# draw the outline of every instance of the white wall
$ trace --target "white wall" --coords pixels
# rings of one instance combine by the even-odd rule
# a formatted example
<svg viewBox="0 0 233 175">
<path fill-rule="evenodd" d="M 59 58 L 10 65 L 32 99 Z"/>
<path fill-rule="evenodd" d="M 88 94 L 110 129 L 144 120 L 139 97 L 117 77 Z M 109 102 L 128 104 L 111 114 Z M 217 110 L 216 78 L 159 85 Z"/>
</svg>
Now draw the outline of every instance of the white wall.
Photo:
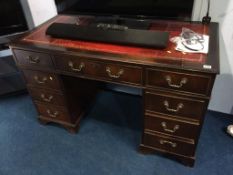
<svg viewBox="0 0 233 175">
<path fill-rule="evenodd" d="M 55 4 L 54 0 L 20 0 L 23 7 L 26 18 L 30 29 L 41 24 L 51 18 L 57 15 L 56 5 Z"/>
<path fill-rule="evenodd" d="M 216 111 L 233 114 L 233 0 L 211 0 L 210 13 L 213 22 L 219 22 L 220 26 L 219 30 L 220 42 L 220 75 L 218 75 L 213 89 L 212 98 L 210 102 L 209 109 Z M 194 9 L 193 20 L 201 20 L 202 16 L 204 16 L 206 12 L 206 4 L 207 0 L 197 0 Z"/>
</svg>

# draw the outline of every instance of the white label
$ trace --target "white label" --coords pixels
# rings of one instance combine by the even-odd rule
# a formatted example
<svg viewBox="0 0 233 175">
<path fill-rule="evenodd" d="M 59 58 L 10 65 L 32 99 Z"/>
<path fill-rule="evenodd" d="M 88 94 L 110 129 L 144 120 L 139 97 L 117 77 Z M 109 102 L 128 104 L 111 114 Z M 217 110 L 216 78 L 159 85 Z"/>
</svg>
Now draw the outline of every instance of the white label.
<svg viewBox="0 0 233 175">
<path fill-rule="evenodd" d="M 211 69 L 213 67 L 210 65 L 205 65 L 207 64 L 203 65 L 203 68 L 206 69 Z"/>
</svg>

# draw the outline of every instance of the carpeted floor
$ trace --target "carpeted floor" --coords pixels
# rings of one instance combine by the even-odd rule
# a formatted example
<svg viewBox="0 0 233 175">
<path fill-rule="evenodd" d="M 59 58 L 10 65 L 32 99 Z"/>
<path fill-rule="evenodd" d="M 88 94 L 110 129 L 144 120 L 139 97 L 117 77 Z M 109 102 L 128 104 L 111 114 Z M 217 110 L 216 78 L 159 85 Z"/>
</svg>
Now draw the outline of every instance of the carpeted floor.
<svg viewBox="0 0 233 175">
<path fill-rule="evenodd" d="M 223 129 L 226 125 L 230 124 L 233 120 L 221 114 L 208 111 L 201 135 L 198 146 L 196 163 L 194 168 L 186 167 L 175 161 L 156 155 L 141 155 L 137 151 L 140 140 L 141 123 L 140 98 L 130 95 L 108 92 L 103 92 L 98 95 L 96 102 L 82 122 L 78 135 L 70 135 L 65 129 L 56 125 L 43 126 L 38 123 L 36 118 L 37 114 L 30 98 L 28 95 L 23 95 L 5 98 L 0 98 L 0 175 L 195 175 L 229 175 L 233 173 L 233 138 L 226 135 Z"/>
</svg>

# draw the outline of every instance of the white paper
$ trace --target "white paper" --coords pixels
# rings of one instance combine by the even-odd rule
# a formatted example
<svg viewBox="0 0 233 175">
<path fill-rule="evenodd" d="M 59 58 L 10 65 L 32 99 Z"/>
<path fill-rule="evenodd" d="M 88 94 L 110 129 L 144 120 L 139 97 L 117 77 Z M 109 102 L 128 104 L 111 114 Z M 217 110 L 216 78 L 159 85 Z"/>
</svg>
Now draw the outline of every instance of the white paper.
<svg viewBox="0 0 233 175">
<path fill-rule="evenodd" d="M 197 51 L 191 50 L 185 47 L 182 43 L 182 39 L 180 39 L 176 42 L 177 44 L 176 48 L 175 49 L 182 52 L 191 53 L 202 53 L 207 54 L 209 49 L 209 36 L 207 35 L 203 35 L 204 41 L 202 44 L 203 44 L 203 49 Z"/>
</svg>

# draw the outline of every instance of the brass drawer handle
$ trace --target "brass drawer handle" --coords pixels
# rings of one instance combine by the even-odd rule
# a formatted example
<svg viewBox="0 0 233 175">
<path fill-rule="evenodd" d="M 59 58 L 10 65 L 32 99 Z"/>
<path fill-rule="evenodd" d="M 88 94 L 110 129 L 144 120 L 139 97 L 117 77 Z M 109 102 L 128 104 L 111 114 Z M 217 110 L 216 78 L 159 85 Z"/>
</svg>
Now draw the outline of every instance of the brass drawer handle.
<svg viewBox="0 0 233 175">
<path fill-rule="evenodd" d="M 172 80 L 170 76 L 166 76 L 165 78 L 169 86 L 175 88 L 180 88 L 189 81 L 188 80 L 187 78 L 182 78 L 179 84 L 179 85 L 174 84 L 173 85 Z"/>
<path fill-rule="evenodd" d="M 177 147 L 177 143 L 165 140 L 161 139 L 159 140 L 161 141 L 159 141 L 161 145 L 168 144 L 172 146 L 173 148 Z"/>
<path fill-rule="evenodd" d="M 45 82 L 49 79 L 46 77 L 44 77 L 40 79 L 37 75 L 33 77 L 35 78 L 34 79 L 38 84 L 42 84 L 47 83 Z"/>
<path fill-rule="evenodd" d="M 117 79 L 118 77 L 119 79 L 122 74 L 123 76 L 124 70 L 122 69 L 120 69 L 116 75 L 113 75 L 111 71 L 110 67 L 106 67 L 106 72 L 108 73 L 109 77 Z"/>
<path fill-rule="evenodd" d="M 37 57 L 33 57 L 29 55 L 30 56 L 27 56 L 28 61 L 29 59 L 29 63 L 33 64 L 37 64 L 41 61 L 40 60 L 38 56 Z"/>
<path fill-rule="evenodd" d="M 46 111 L 49 116 L 55 118 L 59 115 L 59 112 L 58 111 L 52 112 L 48 109 L 47 111 Z"/>
<path fill-rule="evenodd" d="M 82 61 L 80 64 L 77 69 L 76 67 L 75 69 L 74 65 L 75 64 L 71 61 L 69 61 L 68 64 L 71 69 L 72 70 L 76 72 L 81 72 L 82 70 L 85 66 L 85 65 Z"/>
<path fill-rule="evenodd" d="M 173 109 L 169 107 L 169 103 L 166 99 L 164 102 L 164 105 L 167 111 L 172 112 L 176 112 L 174 113 L 180 112 L 178 111 L 184 107 L 184 105 L 185 104 L 181 103 L 178 104 L 176 109 Z"/>
<path fill-rule="evenodd" d="M 51 101 L 53 98 L 53 96 L 51 95 L 47 98 L 46 99 L 45 94 L 42 93 L 41 95 L 41 99 L 46 102 L 51 102 Z"/>
<path fill-rule="evenodd" d="M 177 131 L 180 127 L 179 125 L 176 125 L 172 128 L 174 129 L 168 129 L 167 127 L 167 123 L 166 122 L 162 122 L 161 125 L 163 127 L 164 131 L 171 133 L 173 133 Z"/>
</svg>

